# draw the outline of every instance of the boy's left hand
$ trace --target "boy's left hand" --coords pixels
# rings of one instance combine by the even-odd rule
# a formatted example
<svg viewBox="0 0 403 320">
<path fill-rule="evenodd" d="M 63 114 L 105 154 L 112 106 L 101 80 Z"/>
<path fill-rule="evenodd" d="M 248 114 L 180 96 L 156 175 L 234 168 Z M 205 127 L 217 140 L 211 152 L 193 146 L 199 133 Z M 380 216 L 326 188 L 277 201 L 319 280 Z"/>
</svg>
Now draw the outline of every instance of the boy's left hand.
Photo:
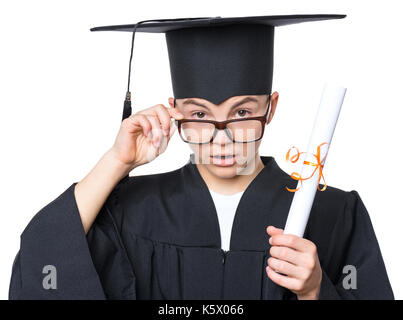
<svg viewBox="0 0 403 320">
<path fill-rule="evenodd" d="M 316 245 L 312 242 L 306 239 L 293 235 L 284 235 L 283 230 L 269 225 L 266 230 L 270 237 L 269 241 L 271 245 L 270 253 L 271 257 L 268 260 L 268 265 L 266 272 L 269 278 L 277 284 L 290 290 L 297 295 L 299 300 L 309 299 L 310 300 L 317 300 L 319 296 L 320 287 L 322 279 L 322 271 L 317 253 Z M 282 274 L 273 271 L 275 270 Z"/>
</svg>

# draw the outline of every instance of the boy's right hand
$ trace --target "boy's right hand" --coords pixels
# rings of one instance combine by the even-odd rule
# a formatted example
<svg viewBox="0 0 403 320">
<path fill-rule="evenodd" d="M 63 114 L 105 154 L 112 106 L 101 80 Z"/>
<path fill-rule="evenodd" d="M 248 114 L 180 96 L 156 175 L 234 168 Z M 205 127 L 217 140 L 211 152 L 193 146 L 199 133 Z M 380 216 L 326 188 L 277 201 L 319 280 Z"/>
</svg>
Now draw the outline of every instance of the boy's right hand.
<svg viewBox="0 0 403 320">
<path fill-rule="evenodd" d="M 179 120 L 185 117 L 175 108 L 168 108 L 161 104 L 139 111 L 122 121 L 117 137 L 111 150 L 115 158 L 130 170 L 136 167 L 147 163 L 153 160 L 165 151 L 168 143 L 174 132 L 176 127 L 171 118 Z"/>
</svg>

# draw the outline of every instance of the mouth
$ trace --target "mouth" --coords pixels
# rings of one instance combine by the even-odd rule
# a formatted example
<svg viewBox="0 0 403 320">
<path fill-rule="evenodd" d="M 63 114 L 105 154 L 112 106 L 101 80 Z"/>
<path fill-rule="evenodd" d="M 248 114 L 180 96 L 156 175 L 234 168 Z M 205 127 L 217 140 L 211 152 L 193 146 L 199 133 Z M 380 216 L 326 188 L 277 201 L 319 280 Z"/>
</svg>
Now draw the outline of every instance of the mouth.
<svg viewBox="0 0 403 320">
<path fill-rule="evenodd" d="M 220 166 L 224 167 L 231 166 L 235 163 L 235 155 L 231 154 L 229 155 L 216 155 L 210 156 L 214 165 Z"/>
</svg>

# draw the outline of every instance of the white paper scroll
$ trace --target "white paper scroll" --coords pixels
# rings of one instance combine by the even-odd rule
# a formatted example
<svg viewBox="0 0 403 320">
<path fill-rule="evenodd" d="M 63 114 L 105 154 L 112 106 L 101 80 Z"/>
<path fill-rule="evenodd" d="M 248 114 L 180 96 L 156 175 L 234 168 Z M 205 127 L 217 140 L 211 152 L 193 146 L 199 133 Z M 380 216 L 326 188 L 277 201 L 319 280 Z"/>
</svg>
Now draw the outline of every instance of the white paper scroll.
<svg viewBox="0 0 403 320">
<path fill-rule="evenodd" d="M 337 85 L 326 83 L 323 90 L 320 103 L 307 149 L 302 151 L 308 152 L 302 155 L 302 164 L 304 160 L 315 163 L 319 163 L 316 158 L 311 154 L 317 154 L 317 148 L 321 143 L 326 142 L 321 148 L 320 159 L 322 160 L 321 164 L 324 165 L 333 135 L 344 98 L 346 89 Z M 310 179 L 299 181 L 297 187 L 299 190 L 294 192 L 294 195 L 284 230 L 284 234 L 293 234 L 302 237 L 304 233 L 318 185 L 319 173 L 319 167 Z M 301 164 L 302 168 L 299 172 L 303 178 L 311 176 L 315 168 L 314 166 Z M 317 192 L 328 192 L 326 190 Z"/>
</svg>

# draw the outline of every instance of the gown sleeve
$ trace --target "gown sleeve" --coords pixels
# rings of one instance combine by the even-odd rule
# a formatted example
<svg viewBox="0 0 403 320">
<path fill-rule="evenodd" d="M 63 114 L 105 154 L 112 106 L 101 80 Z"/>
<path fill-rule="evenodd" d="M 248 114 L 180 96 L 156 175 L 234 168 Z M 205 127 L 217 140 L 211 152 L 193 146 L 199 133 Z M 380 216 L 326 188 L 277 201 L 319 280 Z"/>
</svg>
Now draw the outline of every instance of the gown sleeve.
<svg viewBox="0 0 403 320">
<path fill-rule="evenodd" d="M 393 292 L 388 277 L 377 239 L 367 210 L 357 191 L 354 190 L 347 193 L 347 198 L 344 212 L 340 212 L 333 229 L 331 233 L 331 239 L 324 265 L 322 265 L 322 281 L 320 290 L 319 299 L 333 300 L 340 299 L 358 299 L 371 300 L 394 299 Z M 352 267 L 356 268 L 356 281 L 352 280 Z"/>
<path fill-rule="evenodd" d="M 113 219 L 113 211 L 117 209 L 115 196 L 116 192 L 111 193 L 86 236 L 80 217 L 74 194 L 75 182 L 54 200 L 39 211 L 33 218 L 24 230 L 20 237 L 20 248 L 15 258 L 12 268 L 12 274 L 9 289 L 9 299 L 103 299 L 135 299 L 135 278 L 119 234 Z M 44 285 L 48 272 L 47 266 L 51 266 L 55 272 L 55 276 L 52 288 Z"/>
</svg>

